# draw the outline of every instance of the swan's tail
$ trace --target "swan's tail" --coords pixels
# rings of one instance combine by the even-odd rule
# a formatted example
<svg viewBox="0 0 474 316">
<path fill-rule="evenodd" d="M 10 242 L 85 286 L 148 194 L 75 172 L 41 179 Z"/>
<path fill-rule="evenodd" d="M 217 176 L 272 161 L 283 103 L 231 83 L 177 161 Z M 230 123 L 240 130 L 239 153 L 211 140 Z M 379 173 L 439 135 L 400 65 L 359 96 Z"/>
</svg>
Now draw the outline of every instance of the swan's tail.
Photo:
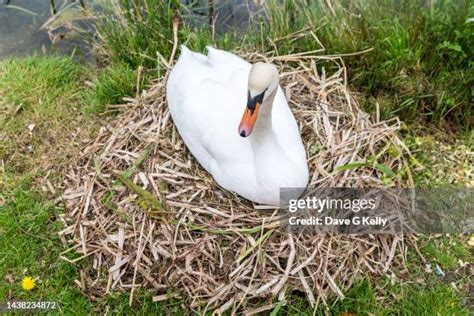
<svg viewBox="0 0 474 316">
<path fill-rule="evenodd" d="M 207 62 L 207 56 L 204 55 L 196 52 L 194 52 L 189 49 L 183 44 L 184 45 L 180 45 L 181 51 L 181 56 L 189 56 L 194 58 L 202 62 Z"/>
<path fill-rule="evenodd" d="M 187 54 L 192 52 L 183 44 L 181 46 L 180 44 L 181 54 Z"/>
</svg>

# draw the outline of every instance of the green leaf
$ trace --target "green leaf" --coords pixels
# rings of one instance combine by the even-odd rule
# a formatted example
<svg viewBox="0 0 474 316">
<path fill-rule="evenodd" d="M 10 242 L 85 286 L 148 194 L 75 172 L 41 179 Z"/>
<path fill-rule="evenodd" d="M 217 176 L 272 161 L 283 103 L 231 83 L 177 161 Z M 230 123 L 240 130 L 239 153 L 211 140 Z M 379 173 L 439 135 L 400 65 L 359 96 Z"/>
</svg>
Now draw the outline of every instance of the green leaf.
<svg viewBox="0 0 474 316">
<path fill-rule="evenodd" d="M 37 16 L 38 14 L 32 11 L 22 7 L 14 5 L 9 5 L 11 4 L 7 5 L 6 4 L 5 8 L 14 9 L 22 12 L 33 16 Z"/>
<path fill-rule="evenodd" d="M 278 302 L 272 311 L 270 316 L 275 316 L 279 315 L 279 312 L 283 305 L 286 304 L 286 301 L 282 301 Z"/>
<path fill-rule="evenodd" d="M 239 263 L 249 255 L 253 250 L 259 246 L 268 238 L 269 238 L 272 233 L 273 233 L 274 229 L 270 229 L 272 230 L 269 230 L 257 240 L 255 244 L 253 245 L 248 249 L 237 259 L 237 263 Z"/>
<path fill-rule="evenodd" d="M 354 163 L 350 163 L 345 165 L 339 166 L 335 170 L 342 171 L 358 168 L 360 167 L 367 166 L 367 163 L 365 162 L 356 162 Z"/>
<path fill-rule="evenodd" d="M 138 168 L 150 155 L 152 151 L 151 152 L 151 148 L 146 148 L 142 154 L 138 157 L 131 167 L 124 171 L 122 175 L 127 178 L 129 178 Z"/>
<path fill-rule="evenodd" d="M 128 188 L 139 196 L 145 207 L 154 210 L 158 211 L 165 212 L 165 207 L 154 195 L 147 191 L 143 189 L 132 181 L 128 179 L 128 178 L 121 174 L 117 173 L 116 175 L 119 180 L 125 184 Z"/>
<path fill-rule="evenodd" d="M 377 163 L 375 166 L 375 168 L 390 177 L 395 177 L 396 175 L 393 171 L 393 170 L 386 166 L 387 165 Z"/>
</svg>

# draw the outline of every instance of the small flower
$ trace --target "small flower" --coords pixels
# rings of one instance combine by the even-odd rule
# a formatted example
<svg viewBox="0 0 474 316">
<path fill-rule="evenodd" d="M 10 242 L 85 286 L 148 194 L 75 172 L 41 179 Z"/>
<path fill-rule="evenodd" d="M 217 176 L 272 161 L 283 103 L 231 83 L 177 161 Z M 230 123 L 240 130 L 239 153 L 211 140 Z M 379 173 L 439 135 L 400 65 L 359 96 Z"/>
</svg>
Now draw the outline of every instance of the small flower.
<svg viewBox="0 0 474 316">
<path fill-rule="evenodd" d="M 21 285 L 24 290 L 29 291 L 33 289 L 36 285 L 35 280 L 30 277 L 24 277 L 22 281 Z"/>
</svg>

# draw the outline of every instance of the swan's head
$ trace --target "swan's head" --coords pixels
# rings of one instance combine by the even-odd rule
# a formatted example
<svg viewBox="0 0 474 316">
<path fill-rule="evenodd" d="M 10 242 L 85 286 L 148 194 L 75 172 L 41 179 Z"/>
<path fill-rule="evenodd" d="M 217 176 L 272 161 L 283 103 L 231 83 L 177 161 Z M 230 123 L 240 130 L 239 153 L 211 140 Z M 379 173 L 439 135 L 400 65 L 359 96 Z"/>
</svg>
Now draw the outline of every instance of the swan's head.
<svg viewBox="0 0 474 316">
<path fill-rule="evenodd" d="M 269 97 L 273 95 L 278 86 L 279 80 L 279 76 L 277 68 L 273 64 L 260 62 L 253 65 L 249 73 L 248 88 L 248 92 L 247 105 L 243 117 L 239 126 L 238 132 L 242 137 L 246 137 L 250 135 L 257 119 L 260 108 Z"/>
</svg>

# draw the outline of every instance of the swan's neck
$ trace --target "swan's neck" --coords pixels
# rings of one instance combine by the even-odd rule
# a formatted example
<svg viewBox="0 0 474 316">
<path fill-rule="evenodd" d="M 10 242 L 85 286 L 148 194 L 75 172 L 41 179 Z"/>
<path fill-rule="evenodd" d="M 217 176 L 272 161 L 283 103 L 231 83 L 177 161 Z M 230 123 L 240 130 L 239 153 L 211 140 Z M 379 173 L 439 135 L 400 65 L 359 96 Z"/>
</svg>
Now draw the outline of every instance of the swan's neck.
<svg viewBox="0 0 474 316">
<path fill-rule="evenodd" d="M 273 132 L 272 125 L 272 113 L 273 103 L 276 93 L 276 88 L 267 98 L 260 107 L 259 114 L 253 130 L 252 135 L 250 138 L 250 142 L 256 144 L 260 143 L 270 138 L 275 136 Z"/>
<path fill-rule="evenodd" d="M 274 131 L 272 125 L 272 110 L 274 98 L 276 93 L 274 91 L 261 106 L 255 126 L 251 135 L 249 138 L 254 155 L 256 168 L 257 178 L 265 179 L 269 177 L 269 174 L 275 173 L 275 167 L 279 167 L 271 164 L 272 161 L 282 161 L 286 156 L 283 149 L 280 144 Z"/>
</svg>

